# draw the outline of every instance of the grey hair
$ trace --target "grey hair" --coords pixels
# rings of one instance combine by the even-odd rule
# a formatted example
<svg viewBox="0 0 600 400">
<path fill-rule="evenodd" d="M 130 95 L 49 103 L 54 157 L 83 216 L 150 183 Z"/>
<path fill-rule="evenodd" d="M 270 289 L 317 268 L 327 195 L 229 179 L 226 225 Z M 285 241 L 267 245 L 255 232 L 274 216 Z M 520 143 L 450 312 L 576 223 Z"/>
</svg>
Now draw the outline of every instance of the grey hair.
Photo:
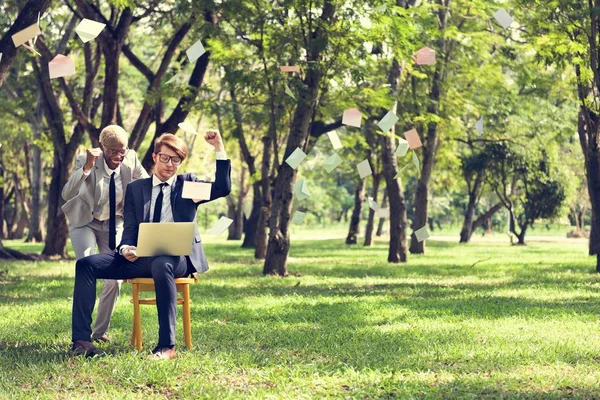
<svg viewBox="0 0 600 400">
<path fill-rule="evenodd" d="M 124 128 L 123 128 L 118 125 L 109 125 L 104 128 L 101 133 L 99 139 L 101 144 L 106 147 L 108 143 L 112 141 L 116 141 L 121 143 L 127 145 L 128 141 L 128 135 Z"/>
</svg>

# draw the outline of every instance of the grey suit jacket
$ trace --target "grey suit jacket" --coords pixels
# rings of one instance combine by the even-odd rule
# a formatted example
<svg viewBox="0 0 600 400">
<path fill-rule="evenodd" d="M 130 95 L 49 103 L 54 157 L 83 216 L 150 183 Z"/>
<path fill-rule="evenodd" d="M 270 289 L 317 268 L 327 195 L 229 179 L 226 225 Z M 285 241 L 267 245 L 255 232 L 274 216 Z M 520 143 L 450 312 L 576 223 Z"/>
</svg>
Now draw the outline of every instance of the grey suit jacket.
<svg viewBox="0 0 600 400">
<path fill-rule="evenodd" d="M 83 167 L 86 161 L 86 153 L 77 157 L 74 171 L 70 178 L 63 188 L 62 195 L 65 203 L 62 207 L 71 228 L 75 228 L 84 226 L 91 222 L 94 217 L 93 212 L 100 200 L 102 179 L 104 174 L 103 163 L 103 156 L 102 152 L 88 176 L 83 173 Z M 121 177 L 123 188 L 123 192 L 125 195 L 127 185 L 134 180 L 148 177 L 147 173 L 142 166 L 137 157 L 135 151 L 129 151 L 121 164 Z"/>
</svg>

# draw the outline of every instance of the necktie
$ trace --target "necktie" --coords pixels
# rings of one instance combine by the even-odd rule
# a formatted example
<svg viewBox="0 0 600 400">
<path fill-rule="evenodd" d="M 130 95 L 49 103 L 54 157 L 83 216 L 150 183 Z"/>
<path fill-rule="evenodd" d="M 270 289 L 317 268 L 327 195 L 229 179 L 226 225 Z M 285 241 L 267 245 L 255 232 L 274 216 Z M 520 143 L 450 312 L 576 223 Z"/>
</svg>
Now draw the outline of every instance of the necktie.
<svg viewBox="0 0 600 400">
<path fill-rule="evenodd" d="M 115 176 L 115 172 L 113 172 L 110 177 L 109 190 L 109 207 L 110 211 L 109 224 L 109 249 L 114 250 L 116 246 L 116 199 Z"/>
<path fill-rule="evenodd" d="M 161 214 L 163 199 L 163 189 L 168 184 L 164 182 L 159 185 L 160 190 L 155 202 L 153 218 L 152 222 L 155 223 L 160 223 L 161 218 Z"/>
</svg>

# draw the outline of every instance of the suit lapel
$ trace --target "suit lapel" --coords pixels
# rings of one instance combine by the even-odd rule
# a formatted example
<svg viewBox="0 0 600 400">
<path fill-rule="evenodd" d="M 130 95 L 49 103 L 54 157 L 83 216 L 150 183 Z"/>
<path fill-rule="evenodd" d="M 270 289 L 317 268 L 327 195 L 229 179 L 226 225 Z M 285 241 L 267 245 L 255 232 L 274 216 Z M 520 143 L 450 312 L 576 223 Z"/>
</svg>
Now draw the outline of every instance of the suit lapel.
<svg viewBox="0 0 600 400">
<path fill-rule="evenodd" d="M 102 193 L 103 187 L 104 167 L 103 163 L 104 163 L 103 153 L 102 152 L 96 160 L 94 168 L 95 190 L 94 207 L 98 206 Z"/>
<path fill-rule="evenodd" d="M 125 188 L 127 184 L 131 182 L 132 178 L 132 175 L 130 167 L 124 163 L 121 163 L 121 178 L 123 189 L 123 193 L 125 193 Z"/>
<path fill-rule="evenodd" d="M 142 186 L 143 213 L 143 222 L 149 222 L 149 217 L 151 201 L 152 193 L 152 177 L 145 180 Z"/>
<path fill-rule="evenodd" d="M 183 185 L 183 176 L 179 175 L 178 175 L 176 179 L 174 180 L 174 184 L 172 188 L 171 189 L 171 194 L 170 199 L 171 209 L 173 217 L 174 222 L 177 222 L 175 211 L 175 206 L 174 208 L 175 203 L 178 199 L 180 197 Z"/>
</svg>

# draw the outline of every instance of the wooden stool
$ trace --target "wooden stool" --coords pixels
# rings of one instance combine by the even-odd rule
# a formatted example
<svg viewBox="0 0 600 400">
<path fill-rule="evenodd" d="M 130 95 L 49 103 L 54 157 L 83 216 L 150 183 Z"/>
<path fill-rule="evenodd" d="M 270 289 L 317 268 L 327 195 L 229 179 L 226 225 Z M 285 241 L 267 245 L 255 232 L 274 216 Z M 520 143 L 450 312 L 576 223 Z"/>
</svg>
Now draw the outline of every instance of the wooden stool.
<svg viewBox="0 0 600 400">
<path fill-rule="evenodd" d="M 140 293 L 145 292 L 155 292 L 154 281 L 152 278 L 136 278 L 125 281 L 132 284 L 132 302 L 134 307 L 133 324 L 133 328 L 131 338 L 131 345 L 136 347 L 138 350 L 142 350 L 142 331 L 141 322 L 140 305 L 156 305 L 156 298 L 140 298 Z M 175 282 L 178 294 L 180 291 L 183 297 L 178 297 L 177 304 L 183 305 L 183 325 L 185 341 L 188 349 L 192 349 L 191 330 L 191 304 L 189 284 L 198 282 L 198 280 L 193 278 L 176 278 Z"/>
</svg>

